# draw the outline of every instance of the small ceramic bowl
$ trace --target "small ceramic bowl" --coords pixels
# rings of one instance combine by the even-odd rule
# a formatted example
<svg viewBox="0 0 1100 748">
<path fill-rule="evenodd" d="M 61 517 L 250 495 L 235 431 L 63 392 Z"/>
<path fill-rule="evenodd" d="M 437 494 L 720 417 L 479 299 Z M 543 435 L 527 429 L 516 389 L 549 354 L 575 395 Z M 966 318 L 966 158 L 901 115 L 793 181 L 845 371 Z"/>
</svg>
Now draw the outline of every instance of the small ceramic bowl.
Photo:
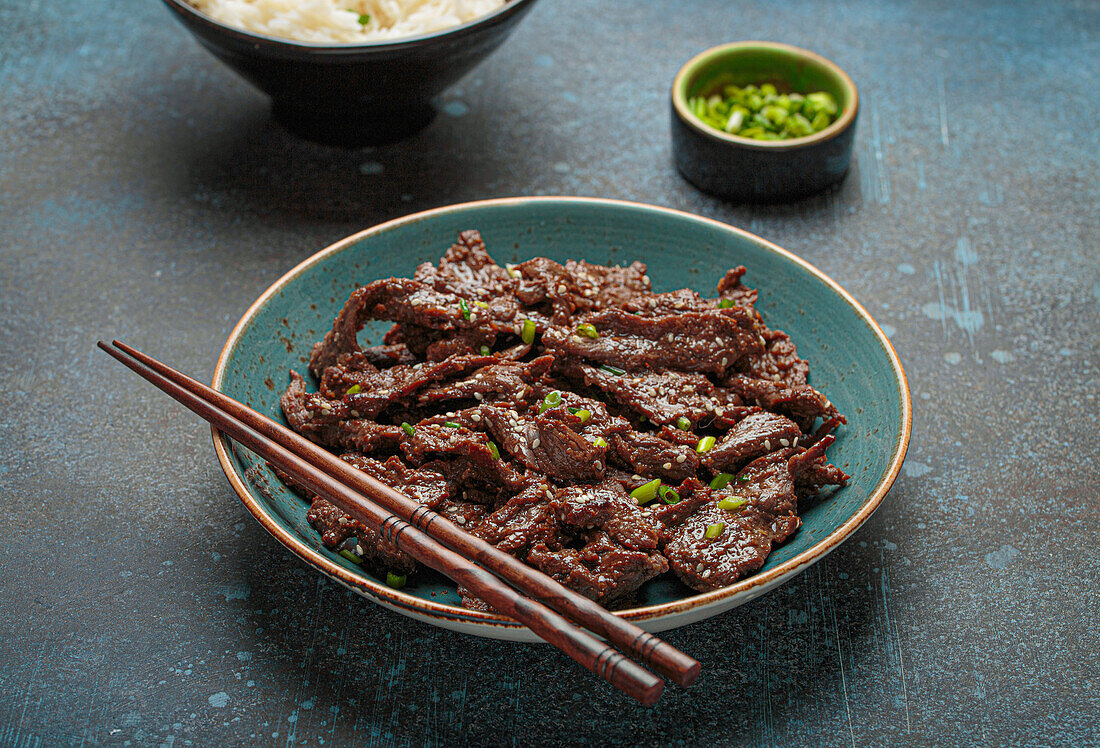
<svg viewBox="0 0 1100 748">
<path fill-rule="evenodd" d="M 774 42 L 746 41 L 712 47 L 693 58 L 680 69 L 673 82 L 671 95 L 673 152 L 677 168 L 690 182 L 703 191 L 738 202 L 774 202 L 801 199 L 842 180 L 848 171 L 859 108 L 858 90 L 850 77 L 836 64 L 808 50 Z M 751 84 L 772 83 L 782 92 L 828 91 L 841 107 L 838 118 L 827 128 L 810 136 L 774 141 L 753 140 L 721 132 L 699 120 L 688 108 L 689 98 L 713 93 L 727 85 Z"/>
<path fill-rule="evenodd" d="M 689 287 L 709 296 L 727 269 L 743 263 L 749 269 L 746 282 L 760 290 L 757 306 L 770 326 L 788 331 L 811 366 L 811 383 L 825 392 L 849 420 L 829 449 L 829 459 L 853 477 L 847 485 L 800 509 L 803 525 L 789 541 L 774 549 L 761 570 L 727 588 L 698 594 L 665 574 L 639 589 L 635 606 L 615 613 L 654 633 L 689 624 L 748 602 L 810 567 L 851 535 L 879 506 L 901 468 L 911 429 L 911 404 L 902 366 L 885 335 L 861 306 L 835 282 L 798 257 L 758 237 L 720 222 L 660 207 L 589 198 L 507 198 L 443 207 L 396 219 L 344 239 L 308 259 L 279 279 L 251 306 L 229 336 L 214 373 L 213 387 L 265 413 L 278 417 L 289 368 L 304 373 L 312 344 L 323 336 L 353 289 L 378 277 L 410 277 L 421 262 L 436 262 L 461 229 L 479 229 L 493 258 L 504 264 L 542 255 L 561 262 L 574 257 L 608 265 L 644 261 L 657 291 Z M 307 519 L 309 504 L 287 488 L 259 457 L 215 432 L 215 449 L 229 481 L 250 512 L 279 542 L 316 569 L 383 606 L 434 625 L 485 637 L 533 641 L 533 633 L 499 614 L 464 608 L 453 582 L 422 568 L 399 591 L 326 547 Z M 360 335 L 360 341 L 378 340 L 391 325 L 372 321 Z"/>
<path fill-rule="evenodd" d="M 411 134 L 429 123 L 434 113 L 430 102 L 498 47 L 529 10 L 536 0 L 509 0 L 502 7 L 465 24 L 417 36 L 367 43 L 314 43 L 279 38 L 235 28 L 216 21 L 183 0 L 164 0 L 165 4 L 207 50 L 273 99 L 276 118 L 292 130 L 312 139 L 342 142 L 351 145 L 388 142 Z"/>
</svg>

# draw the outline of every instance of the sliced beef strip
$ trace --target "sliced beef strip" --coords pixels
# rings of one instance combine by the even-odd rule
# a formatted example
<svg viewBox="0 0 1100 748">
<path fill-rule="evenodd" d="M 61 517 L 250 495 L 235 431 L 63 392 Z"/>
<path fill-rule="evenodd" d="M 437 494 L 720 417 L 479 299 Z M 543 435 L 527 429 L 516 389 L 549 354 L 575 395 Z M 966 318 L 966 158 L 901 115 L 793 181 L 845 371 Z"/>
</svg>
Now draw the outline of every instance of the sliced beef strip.
<svg viewBox="0 0 1100 748">
<path fill-rule="evenodd" d="M 582 296 L 589 301 L 593 309 L 598 309 L 618 307 L 639 296 L 650 294 L 651 284 L 645 264 L 636 261 L 627 266 L 607 266 L 591 264 L 587 262 L 568 260 L 565 265 L 565 269 L 579 289 Z"/>
<path fill-rule="evenodd" d="M 402 435 L 400 427 L 380 424 L 368 419 L 349 417 L 346 406 L 337 401 L 330 401 L 315 393 L 307 393 L 303 376 L 291 371 L 291 381 L 280 402 L 285 418 L 293 430 L 320 444 L 345 450 L 353 450 L 366 454 L 377 452 L 391 452 L 396 450 Z M 337 420 L 336 412 L 343 413 L 345 420 Z"/>
<path fill-rule="evenodd" d="M 443 475 L 436 471 L 410 468 L 395 456 L 383 461 L 366 457 L 360 454 L 349 453 L 341 456 L 343 460 L 389 486 L 401 492 L 434 510 L 438 510 L 451 495 L 451 489 Z"/>
<path fill-rule="evenodd" d="M 760 331 L 764 340 L 764 352 L 748 355 L 738 363 L 738 368 L 753 378 L 782 382 L 791 386 L 806 385 L 809 371 L 809 364 L 798 356 L 796 347 L 787 334 L 782 331 L 764 328 Z"/>
<path fill-rule="evenodd" d="M 725 438 L 705 455 L 702 463 L 715 472 L 725 472 L 734 473 L 751 460 L 777 450 L 798 445 L 798 439 L 803 435 L 797 424 L 784 416 L 774 413 L 762 411 L 747 416 L 728 432 Z"/>
<path fill-rule="evenodd" d="M 432 286 L 415 280 L 390 278 L 374 281 L 353 291 L 345 305 L 335 319 L 333 327 L 312 350 L 309 369 L 318 377 L 329 366 L 333 365 L 342 354 L 361 350 L 356 336 L 368 319 L 388 320 L 405 325 L 413 325 L 438 331 L 460 331 L 477 330 L 476 337 L 489 333 L 511 333 L 514 328 L 514 314 L 503 313 L 503 318 L 494 317 L 487 308 L 472 304 L 456 294 L 436 291 Z M 409 344 L 414 338 L 404 333 L 405 343 Z M 386 343 L 393 342 L 393 338 L 387 334 Z"/>
<path fill-rule="evenodd" d="M 736 395 L 716 386 L 702 374 L 671 371 L 658 372 L 642 370 L 618 375 L 590 365 L 568 362 L 556 367 L 570 378 L 597 389 L 619 405 L 658 425 L 673 424 L 681 417 L 685 417 L 694 425 L 711 424 L 716 415 L 724 415 L 727 410 L 741 405 L 741 399 Z"/>
<path fill-rule="evenodd" d="M 542 544 L 535 545 L 527 554 L 527 562 L 571 589 L 607 607 L 614 607 L 617 602 L 630 598 L 641 585 L 668 570 L 668 561 L 656 551 L 642 551 L 627 549 L 612 540 L 606 532 L 595 530 L 585 533 L 583 547 L 554 549 Z"/>
<path fill-rule="evenodd" d="M 394 344 L 370 346 L 362 349 L 361 353 L 366 361 L 377 368 L 382 369 L 400 364 L 411 365 L 417 363 L 417 359 L 403 342 Z"/>
<path fill-rule="evenodd" d="M 480 233 L 475 230 L 468 230 L 460 233 L 455 244 L 451 246 L 440 261 L 438 267 L 428 263 L 420 264 L 414 275 L 414 279 L 431 286 L 438 291 L 453 294 L 467 299 L 488 302 L 495 298 L 511 298 L 518 283 L 506 269 L 497 265 L 488 252 Z"/>
<path fill-rule="evenodd" d="M 680 499 L 676 504 L 668 504 L 660 500 L 649 503 L 645 508 L 649 515 L 660 523 L 660 536 L 662 546 L 668 541 L 669 528 L 679 527 L 685 520 L 702 506 L 713 500 L 714 496 L 712 489 L 702 483 L 697 478 L 692 477 L 681 483 L 676 489 Z"/>
<path fill-rule="evenodd" d="M 748 272 L 745 266 L 739 266 L 729 270 L 717 285 L 717 292 L 721 298 L 731 300 L 739 306 L 744 307 L 753 307 L 758 297 L 757 290 L 746 286 L 742 281 L 743 276 Z"/>
<path fill-rule="evenodd" d="M 477 369 L 468 377 L 462 380 L 435 385 L 424 389 L 418 396 L 418 402 L 425 405 L 453 400 L 468 399 L 491 402 L 500 399 L 516 405 L 533 396 L 533 386 L 549 369 L 553 362 L 553 356 L 541 356 L 529 362 L 507 361 L 493 361 L 490 365 Z"/>
<path fill-rule="evenodd" d="M 824 422 L 812 438 L 799 440 L 807 443 L 824 435 L 847 421 L 824 395 L 808 385 L 791 385 L 781 382 L 753 378 L 742 375 L 733 375 L 724 384 L 748 403 L 752 403 L 766 410 L 783 414 L 795 421 L 803 432 L 808 434 L 819 417 Z"/>
<path fill-rule="evenodd" d="M 542 344 L 552 353 L 627 370 L 675 370 L 715 374 L 722 374 L 741 356 L 763 350 L 755 319 L 743 309 L 736 307 L 647 317 L 613 309 L 581 315 L 568 326 L 553 326 L 542 335 Z M 594 339 L 575 334 L 575 325 L 581 323 L 593 324 L 600 335 Z"/>
<path fill-rule="evenodd" d="M 694 448 L 674 444 L 648 432 L 627 431 L 623 433 L 612 435 L 610 442 L 611 446 L 610 454 L 617 465 L 632 470 L 636 473 L 647 477 L 651 476 L 678 483 L 695 474 L 699 466 L 699 457 Z"/>
<path fill-rule="evenodd" d="M 554 413 L 533 414 L 495 406 L 485 406 L 479 412 L 486 426 L 497 441 L 498 447 L 530 468 L 557 480 L 585 482 L 602 478 L 606 467 L 605 448 L 596 446 L 593 441 L 573 429 L 581 425 L 579 418 L 567 411 Z"/>
<path fill-rule="evenodd" d="M 617 481 L 606 480 L 601 483 L 590 485 L 573 485 L 554 491 L 551 504 L 563 526 L 577 530 L 600 529 L 617 543 L 630 550 L 651 550 L 657 547 L 659 536 L 659 527 L 647 513 L 643 512 Z"/>
<path fill-rule="evenodd" d="M 383 370 L 377 370 L 370 376 L 356 381 L 360 389 L 354 394 L 344 394 L 343 401 L 352 417 L 374 418 L 389 406 L 410 402 L 418 392 L 428 386 L 463 376 L 476 369 L 494 363 L 495 359 L 491 356 L 473 355 L 455 355 L 438 362 L 419 363 L 411 366 L 399 365 Z"/>
<path fill-rule="evenodd" d="M 790 472 L 794 478 L 797 492 L 800 498 L 815 493 L 825 485 L 845 486 L 850 477 L 838 467 L 827 462 L 826 449 L 836 438 L 832 435 L 826 435 L 807 449 L 791 457 L 789 463 Z"/>
<path fill-rule="evenodd" d="M 391 572 L 397 574 L 410 574 L 417 566 L 415 559 L 400 550 L 388 540 L 381 537 L 377 531 L 366 526 L 347 515 L 340 509 L 323 498 L 315 497 L 307 514 L 307 522 L 320 533 L 323 545 L 331 550 L 348 550 L 357 555 L 367 567 L 376 572 Z"/>
<path fill-rule="evenodd" d="M 522 556 L 525 551 L 537 543 L 542 543 L 552 547 L 561 547 L 563 542 L 560 533 L 560 524 L 549 501 L 550 487 L 545 481 L 532 480 L 525 490 L 513 497 L 486 517 L 473 534 L 509 553 Z"/>
<path fill-rule="evenodd" d="M 773 546 L 784 541 L 800 526 L 794 482 L 787 461 L 797 450 L 787 449 L 773 453 L 750 464 L 741 475 L 749 480 L 732 481 L 726 490 L 711 492 L 714 499 L 704 504 L 678 526 L 668 530 L 664 553 L 676 575 L 686 584 L 696 590 L 707 591 L 725 587 L 761 567 Z M 742 499 L 746 504 L 733 511 L 720 508 L 717 502 L 723 498 Z M 707 528 L 720 523 L 724 526 L 716 538 L 706 538 Z"/>
<path fill-rule="evenodd" d="M 524 484 L 523 478 L 508 463 L 493 456 L 488 445 L 489 440 L 486 434 L 461 427 L 449 428 L 436 423 L 415 426 L 412 436 L 404 434 L 399 447 L 407 460 L 415 466 L 442 459 L 449 480 L 470 480 L 484 485 L 517 489 Z"/>
</svg>

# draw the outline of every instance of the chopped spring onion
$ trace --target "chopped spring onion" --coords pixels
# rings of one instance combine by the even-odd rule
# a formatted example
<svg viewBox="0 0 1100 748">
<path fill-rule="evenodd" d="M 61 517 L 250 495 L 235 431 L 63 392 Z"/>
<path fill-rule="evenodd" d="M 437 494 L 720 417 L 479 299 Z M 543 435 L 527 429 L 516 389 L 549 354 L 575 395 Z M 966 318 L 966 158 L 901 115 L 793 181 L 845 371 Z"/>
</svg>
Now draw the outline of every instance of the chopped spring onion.
<svg viewBox="0 0 1100 748">
<path fill-rule="evenodd" d="M 692 423 L 688 418 L 682 416 L 678 417 L 675 424 L 677 428 L 683 431 L 687 431 L 691 429 Z"/>
<path fill-rule="evenodd" d="M 483 308 L 487 308 L 489 307 L 488 303 L 487 303 L 483 301 L 475 301 L 474 304 L 479 307 Z"/>
<path fill-rule="evenodd" d="M 562 400 L 560 391 L 554 390 L 547 395 L 539 407 L 539 412 L 540 414 L 551 408 L 561 405 Z"/>
<path fill-rule="evenodd" d="M 471 312 L 468 304 L 465 299 L 459 299 L 459 308 L 465 321 L 471 319 Z"/>
<path fill-rule="evenodd" d="M 360 393 L 363 390 L 359 384 L 354 384 L 346 390 L 345 395 L 351 395 Z"/>
<path fill-rule="evenodd" d="M 577 416 L 581 423 L 586 423 L 591 417 L 592 413 L 588 409 L 568 407 L 570 413 Z"/>
<path fill-rule="evenodd" d="M 344 549 L 339 551 L 340 555 L 344 557 L 350 561 L 356 564 L 362 564 L 362 559 L 356 554 L 350 550 Z"/>
<path fill-rule="evenodd" d="M 401 426 L 407 435 L 412 436 L 414 435 L 414 427 L 407 422 L 402 422 Z"/>
<path fill-rule="evenodd" d="M 521 339 L 524 344 L 531 345 L 534 341 L 537 329 L 535 322 L 529 319 L 525 319 L 522 325 L 521 332 Z"/>
<path fill-rule="evenodd" d="M 460 428 L 460 424 L 456 422 L 452 421 L 445 421 L 443 425 L 448 428 L 456 428 L 454 429 Z"/>
<path fill-rule="evenodd" d="M 725 527 L 725 522 L 717 522 L 719 523 L 714 523 L 708 526 L 705 532 L 706 538 L 711 539 L 717 538 L 723 531 Z"/>
<path fill-rule="evenodd" d="M 515 265 L 511 264 L 506 264 L 506 268 L 511 278 L 521 278 L 521 273 L 517 270 Z"/>
<path fill-rule="evenodd" d="M 597 339 L 599 336 L 598 332 L 595 326 L 589 323 L 582 323 L 576 327 L 576 334 L 593 339 Z"/>
<path fill-rule="evenodd" d="M 731 299 L 726 298 L 719 301 L 718 306 L 720 308 L 730 308 L 734 306 L 735 302 Z"/>
<path fill-rule="evenodd" d="M 658 490 L 659 498 L 666 504 L 672 505 L 680 503 L 681 498 L 676 490 L 668 486 L 661 485 Z"/>
<path fill-rule="evenodd" d="M 747 483 L 751 480 L 750 476 L 741 474 L 743 475 L 736 476 L 738 481 Z"/>
<path fill-rule="evenodd" d="M 407 579 L 407 575 L 398 575 L 391 573 L 387 573 L 386 584 L 392 588 L 399 589 L 405 586 Z"/>
<path fill-rule="evenodd" d="M 480 351 L 481 355 L 490 355 L 491 351 L 491 350 L 488 345 L 483 345 L 480 347 Z"/>
<path fill-rule="evenodd" d="M 635 499 L 639 505 L 645 505 L 657 497 L 659 487 L 662 485 L 660 479 L 658 478 L 644 484 L 631 491 L 631 497 Z"/>
<path fill-rule="evenodd" d="M 593 443 L 597 447 L 605 448 L 609 446 L 608 442 L 601 436 L 596 438 Z"/>
<path fill-rule="evenodd" d="M 700 439 L 696 448 L 697 453 L 703 453 L 707 452 L 715 446 L 716 440 L 714 436 L 705 436 Z"/>
<path fill-rule="evenodd" d="M 599 369 L 616 376 L 621 376 L 625 374 L 625 370 L 613 366 L 607 365 L 600 365 Z"/>
<path fill-rule="evenodd" d="M 490 452 L 494 459 L 501 459 L 501 455 L 497 446 L 493 441 L 489 441 L 487 446 Z"/>
<path fill-rule="evenodd" d="M 721 472 L 714 477 L 710 483 L 710 488 L 717 490 L 725 488 L 734 477 L 734 475 L 729 473 Z"/>
<path fill-rule="evenodd" d="M 721 509 L 729 511 L 736 511 L 743 507 L 747 502 L 747 500 L 742 498 L 728 498 L 720 500 L 716 505 Z"/>
</svg>

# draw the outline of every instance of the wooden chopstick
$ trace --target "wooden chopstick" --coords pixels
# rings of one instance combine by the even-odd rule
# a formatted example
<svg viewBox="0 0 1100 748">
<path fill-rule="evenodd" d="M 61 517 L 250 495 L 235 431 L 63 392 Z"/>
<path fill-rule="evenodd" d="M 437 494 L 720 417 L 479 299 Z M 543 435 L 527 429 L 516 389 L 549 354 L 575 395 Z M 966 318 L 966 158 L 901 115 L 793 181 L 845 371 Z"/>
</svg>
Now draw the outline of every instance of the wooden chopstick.
<svg viewBox="0 0 1100 748">
<path fill-rule="evenodd" d="M 639 627 L 611 613 L 604 608 L 470 533 L 439 514 L 352 466 L 307 439 L 252 409 L 135 349 L 115 340 L 113 345 L 174 383 L 205 400 L 302 457 L 314 465 L 455 550 L 501 577 L 531 597 L 610 641 L 680 685 L 688 686 L 695 682 L 701 669 L 699 662 Z"/>
<path fill-rule="evenodd" d="M 537 635 L 645 706 L 654 704 L 665 686 L 661 680 L 538 601 L 523 596 L 488 571 L 377 504 L 233 416 L 155 370 L 121 347 L 112 348 L 100 340 L 99 347 L 241 444 L 279 467 L 308 489 L 322 496 L 364 523 L 379 529 L 380 533 L 403 551 L 469 589 L 495 608 L 527 626 Z"/>
</svg>

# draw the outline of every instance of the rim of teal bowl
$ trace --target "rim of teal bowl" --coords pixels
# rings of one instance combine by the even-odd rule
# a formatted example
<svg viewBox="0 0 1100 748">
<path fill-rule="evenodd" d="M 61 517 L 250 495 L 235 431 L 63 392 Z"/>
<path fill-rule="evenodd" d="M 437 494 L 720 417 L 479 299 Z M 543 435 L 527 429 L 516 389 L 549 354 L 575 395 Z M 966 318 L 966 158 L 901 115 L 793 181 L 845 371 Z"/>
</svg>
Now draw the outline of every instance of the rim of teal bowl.
<svg viewBox="0 0 1100 748">
<path fill-rule="evenodd" d="M 756 40 L 746 40 L 723 44 L 708 48 L 693 57 L 679 69 L 673 81 L 671 95 L 673 107 L 678 117 L 695 131 L 729 145 L 765 151 L 778 151 L 796 149 L 810 146 L 835 138 L 854 124 L 860 105 L 858 89 L 851 77 L 837 64 L 813 51 L 784 43 Z M 699 65 L 706 59 L 748 48 L 760 47 L 792 53 L 832 72 L 851 93 L 851 105 L 845 109 L 837 120 L 821 131 L 807 136 L 770 141 L 750 139 L 719 131 L 707 125 L 688 109 L 685 94 L 689 77 L 695 74 Z"/>
<path fill-rule="evenodd" d="M 854 533 L 878 508 L 898 476 L 908 448 L 912 424 L 912 407 L 907 379 L 900 360 L 888 338 L 864 307 L 836 282 L 804 259 L 754 234 L 722 222 L 670 208 L 622 200 L 573 196 L 495 198 L 444 206 L 390 220 L 347 237 L 314 254 L 283 275 L 253 302 L 233 329 L 218 358 L 212 381 L 213 388 L 221 391 L 233 349 L 257 312 L 276 294 L 308 268 L 362 240 L 400 226 L 477 207 L 547 203 L 595 204 L 640 210 L 707 224 L 748 239 L 803 267 L 838 294 L 874 332 L 891 362 L 901 401 L 901 426 L 888 468 L 860 508 L 838 528 L 805 551 L 775 567 L 743 579 L 728 587 L 670 602 L 613 611 L 618 616 L 634 622 L 648 621 L 711 605 L 780 579 L 814 563 Z M 500 615 L 427 600 L 394 589 L 371 578 L 354 573 L 326 557 L 283 528 L 263 510 L 231 462 L 230 440 L 214 428 L 212 434 L 217 458 L 232 487 L 251 514 L 287 549 L 329 576 L 384 603 L 423 616 L 503 628 L 522 628 L 522 624 Z"/>
<path fill-rule="evenodd" d="M 234 26 L 219 20 L 193 6 L 186 0 L 163 0 L 208 24 L 246 39 L 253 39 L 297 49 L 314 52 L 323 52 L 327 50 L 346 53 L 358 51 L 396 50 L 406 46 L 413 47 L 423 42 L 451 35 L 460 35 L 472 28 L 486 23 L 490 23 L 499 16 L 511 14 L 524 5 L 534 3 L 536 0 L 508 0 L 501 7 L 461 24 L 418 35 L 398 37 L 388 40 L 382 40 L 358 42 L 313 42 L 275 36 Z"/>
</svg>

